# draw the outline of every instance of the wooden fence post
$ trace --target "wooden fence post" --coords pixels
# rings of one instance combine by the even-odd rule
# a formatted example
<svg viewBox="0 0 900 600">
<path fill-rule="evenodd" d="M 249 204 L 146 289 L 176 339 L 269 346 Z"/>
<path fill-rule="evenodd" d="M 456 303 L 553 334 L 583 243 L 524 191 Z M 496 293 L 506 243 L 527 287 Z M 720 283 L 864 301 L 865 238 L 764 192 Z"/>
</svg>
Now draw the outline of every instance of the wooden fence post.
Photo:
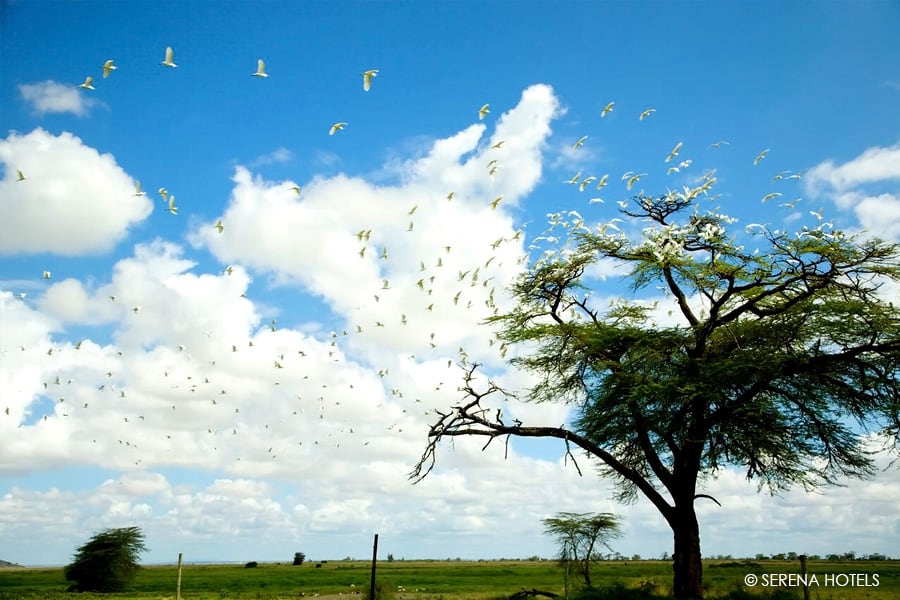
<svg viewBox="0 0 900 600">
<path fill-rule="evenodd" d="M 375 592 L 376 580 L 376 564 L 377 554 L 378 538 L 378 534 L 375 534 L 374 537 L 373 550 L 371 572 L 370 587 L 369 600 L 376 600 Z"/>
<path fill-rule="evenodd" d="M 182 553 L 179 553 L 178 556 L 177 573 L 176 594 L 176 600 L 181 600 L 181 588 L 182 566 Z"/>
</svg>

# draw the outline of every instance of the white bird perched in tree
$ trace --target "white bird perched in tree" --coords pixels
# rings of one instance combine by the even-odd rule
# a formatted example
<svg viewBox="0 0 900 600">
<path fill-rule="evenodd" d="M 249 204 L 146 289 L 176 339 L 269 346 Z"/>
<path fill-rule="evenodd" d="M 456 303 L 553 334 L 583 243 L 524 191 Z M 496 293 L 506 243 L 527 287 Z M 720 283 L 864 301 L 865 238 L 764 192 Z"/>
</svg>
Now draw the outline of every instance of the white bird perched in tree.
<svg viewBox="0 0 900 600">
<path fill-rule="evenodd" d="M 332 125 L 329 132 L 329 135 L 334 135 L 334 133 L 338 131 L 343 130 L 345 126 L 349 123 L 343 122 L 339 122 Z"/>
<path fill-rule="evenodd" d="M 650 108 L 641 113 L 638 120 L 642 121 L 653 113 L 656 112 L 656 109 Z"/>
<path fill-rule="evenodd" d="M 118 69 L 113 63 L 115 62 L 111 59 L 104 62 L 103 68 L 103 78 L 107 78 L 113 70 Z"/>
<path fill-rule="evenodd" d="M 588 137 L 586 134 L 585 136 L 583 136 L 574 143 L 572 147 L 574 149 L 576 149 L 582 146 Z"/>
<path fill-rule="evenodd" d="M 376 69 L 370 69 L 372 70 L 367 70 L 362 73 L 363 77 L 363 88 L 367 93 L 370 89 L 372 79 L 378 75 L 379 71 Z"/>
<path fill-rule="evenodd" d="M 172 47 L 167 47 L 165 53 L 165 58 L 160 64 L 167 67 L 174 68 L 178 66 L 173 62 L 174 52 Z"/>
<path fill-rule="evenodd" d="M 681 147 L 682 149 L 683 142 L 678 142 L 675 146 L 670 152 L 667 156 L 664 162 L 669 162 L 679 154 Z"/>
<path fill-rule="evenodd" d="M 269 77 L 265 70 L 266 68 L 264 61 L 262 59 L 258 59 L 258 63 L 256 72 L 251 75 L 255 77 L 266 78 Z"/>
<path fill-rule="evenodd" d="M 608 114 L 613 111 L 615 102 L 610 102 L 602 109 L 601 114 L 601 118 L 606 116 Z"/>
<path fill-rule="evenodd" d="M 490 112 L 489 108 L 489 104 L 485 104 L 478 110 L 479 120 L 483 120 L 486 115 Z"/>
<path fill-rule="evenodd" d="M 77 87 L 89 90 L 93 90 L 95 89 L 92 84 L 93 80 L 92 76 L 87 76 L 85 79 L 84 83 L 81 84 Z"/>
<path fill-rule="evenodd" d="M 769 149 L 765 149 L 756 156 L 753 163 L 755 167 L 763 158 L 765 158 L 769 151 Z"/>
</svg>

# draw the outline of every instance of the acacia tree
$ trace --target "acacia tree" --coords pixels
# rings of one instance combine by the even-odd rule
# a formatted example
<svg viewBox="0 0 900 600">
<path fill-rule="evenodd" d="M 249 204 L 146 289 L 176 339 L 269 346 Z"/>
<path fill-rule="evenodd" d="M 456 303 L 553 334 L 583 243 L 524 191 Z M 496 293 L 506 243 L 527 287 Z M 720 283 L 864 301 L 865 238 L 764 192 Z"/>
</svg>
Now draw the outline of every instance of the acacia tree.
<svg viewBox="0 0 900 600">
<path fill-rule="evenodd" d="M 562 512 L 543 520 L 545 527 L 545 533 L 554 536 L 560 547 L 560 564 L 567 567 L 573 562 L 588 587 L 592 585 L 590 571 L 591 563 L 599 558 L 598 546 L 602 545 L 610 549 L 608 541 L 621 535 L 618 517 L 609 513 L 580 513 Z"/>
<path fill-rule="evenodd" d="M 113 592 L 120 591 L 133 581 L 139 568 L 138 560 L 141 552 L 146 551 L 143 534 L 139 527 L 108 529 L 93 535 L 90 540 L 78 548 L 72 563 L 66 566 L 64 571 L 66 579 L 75 582 L 69 590 L 84 592 Z"/>
<path fill-rule="evenodd" d="M 589 230 L 575 213 L 553 215 L 551 227 L 559 241 L 512 285 L 516 307 L 491 319 L 503 344 L 525 344 L 530 350 L 511 360 L 513 365 L 537 375 L 537 385 L 517 395 L 480 376 L 477 364 L 467 364 L 461 403 L 437 414 L 425 451 L 409 477 L 418 482 L 433 469 L 439 441 L 452 436 L 487 436 L 486 446 L 499 436 L 548 437 L 562 439 L 569 459 L 575 446 L 596 463 L 601 474 L 614 479 L 618 500 L 631 501 L 643 494 L 657 509 L 673 531 L 673 591 L 677 598 L 702 598 L 700 535 L 694 501 L 715 498 L 703 493 L 703 480 L 725 467 L 738 466 L 774 494 L 798 483 L 809 489 L 847 477 L 868 477 L 875 472 L 864 434 L 880 432 L 896 451 L 900 422 L 900 313 L 877 292 L 884 281 L 900 282 L 900 246 L 876 239 L 846 234 L 821 221 L 794 233 L 757 226 L 746 227 L 753 246 L 745 249 L 730 230 L 735 221 L 717 210 L 701 211 L 715 178 L 707 175 L 700 186 L 653 197 L 638 195 L 622 210 L 623 218 Z M 574 416 L 568 426 L 535 426 L 511 419 L 490 405 L 506 395 L 533 402 L 563 402 L 572 405 Z M 634 295 L 602 308 L 592 301 L 585 284 L 585 270 L 599 261 L 613 261 L 628 272 Z M 664 290 L 672 320 L 664 318 L 666 306 L 651 306 L 637 297 L 651 285 Z M 639 238 L 623 233 L 627 223 L 643 225 Z"/>
</svg>

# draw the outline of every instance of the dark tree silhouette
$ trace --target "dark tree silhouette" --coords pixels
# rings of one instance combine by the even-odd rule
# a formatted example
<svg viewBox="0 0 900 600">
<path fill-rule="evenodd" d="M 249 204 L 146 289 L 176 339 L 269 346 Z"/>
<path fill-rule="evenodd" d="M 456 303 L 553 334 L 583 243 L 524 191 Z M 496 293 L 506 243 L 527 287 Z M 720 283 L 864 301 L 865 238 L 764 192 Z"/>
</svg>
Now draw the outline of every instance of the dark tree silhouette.
<svg viewBox="0 0 900 600">
<path fill-rule="evenodd" d="M 74 582 L 70 587 L 71 591 L 90 592 L 113 592 L 122 591 L 133 581 L 140 566 L 138 562 L 140 554 L 146 550 L 143 533 L 138 527 L 125 527 L 127 528 L 108 529 L 93 535 L 90 540 L 77 549 L 73 562 L 65 567 L 64 571 L 66 579 Z"/>
<path fill-rule="evenodd" d="M 618 500 L 649 499 L 673 531 L 674 594 L 678 598 L 702 598 L 702 572 L 699 526 L 694 503 L 699 499 L 716 500 L 703 492 L 703 479 L 728 466 L 737 466 L 775 493 L 797 484 L 810 489 L 847 477 L 869 477 L 875 472 L 865 434 L 883 433 L 887 445 L 896 451 L 900 422 L 900 312 L 878 287 L 900 282 L 900 245 L 835 230 L 818 215 L 816 224 L 793 233 L 761 226 L 748 226 L 747 249 L 728 231 L 735 219 L 700 207 L 715 180 L 710 174 L 698 187 L 657 197 L 637 196 L 621 211 L 624 218 L 589 230 L 576 213 L 552 215 L 548 244 L 555 244 L 512 286 L 516 307 L 490 319 L 503 345 L 526 344 L 531 350 L 511 360 L 514 365 L 537 376 L 538 383 L 524 394 L 508 391 L 480 375 L 478 365 L 468 364 L 460 404 L 438 412 L 425 451 L 409 477 L 418 482 L 432 470 L 440 440 L 457 436 L 485 436 L 487 440 L 511 436 L 559 438 L 565 445 L 568 459 L 574 446 L 617 484 Z M 613 262 L 628 273 L 636 297 L 600 307 L 587 292 L 585 272 L 599 261 Z M 516 396 L 525 401 L 568 403 L 575 411 L 570 425 L 529 426 L 496 409 L 504 396 Z M 636 299 L 638 291 L 653 286 L 664 292 L 670 305 L 653 307 Z"/>
</svg>

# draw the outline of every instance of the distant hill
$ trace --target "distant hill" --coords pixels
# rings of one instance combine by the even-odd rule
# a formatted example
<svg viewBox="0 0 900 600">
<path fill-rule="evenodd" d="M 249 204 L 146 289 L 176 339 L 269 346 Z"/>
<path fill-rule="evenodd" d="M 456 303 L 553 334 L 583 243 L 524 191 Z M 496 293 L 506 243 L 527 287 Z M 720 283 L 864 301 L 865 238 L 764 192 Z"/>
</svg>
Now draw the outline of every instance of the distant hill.
<svg viewBox="0 0 900 600">
<path fill-rule="evenodd" d="M 0 568 L 19 567 L 21 567 L 21 565 L 3 560 L 0 560 Z"/>
</svg>

